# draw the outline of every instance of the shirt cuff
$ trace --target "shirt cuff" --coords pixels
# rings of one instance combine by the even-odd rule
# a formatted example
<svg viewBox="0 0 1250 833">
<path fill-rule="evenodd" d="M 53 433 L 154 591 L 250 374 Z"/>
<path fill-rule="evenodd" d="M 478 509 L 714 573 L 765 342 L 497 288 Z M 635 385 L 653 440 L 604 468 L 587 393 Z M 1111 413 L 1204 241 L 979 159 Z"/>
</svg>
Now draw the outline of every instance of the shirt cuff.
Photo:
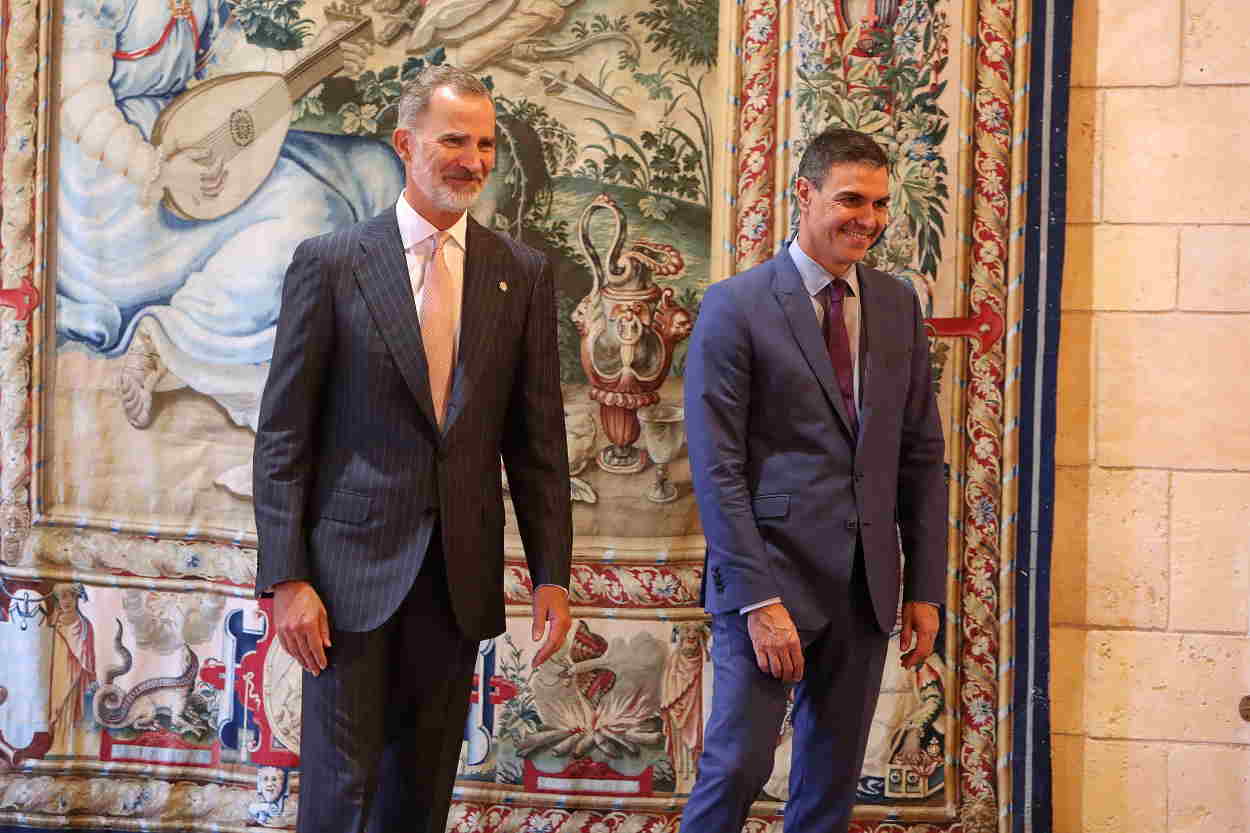
<svg viewBox="0 0 1250 833">
<path fill-rule="evenodd" d="M 555 584 L 540 584 L 535 586 L 535 590 L 542 587 L 555 587 L 563 591 L 568 598 L 569 592 L 568 588 Z"/>
<path fill-rule="evenodd" d="M 739 608 L 739 613 L 744 615 L 753 611 L 772 604 L 781 602 L 781 597 L 772 597 L 772 598 Z"/>
<path fill-rule="evenodd" d="M 940 609 L 942 604 L 928 601 L 917 600 L 909 603 L 926 605 L 936 609 Z"/>
</svg>

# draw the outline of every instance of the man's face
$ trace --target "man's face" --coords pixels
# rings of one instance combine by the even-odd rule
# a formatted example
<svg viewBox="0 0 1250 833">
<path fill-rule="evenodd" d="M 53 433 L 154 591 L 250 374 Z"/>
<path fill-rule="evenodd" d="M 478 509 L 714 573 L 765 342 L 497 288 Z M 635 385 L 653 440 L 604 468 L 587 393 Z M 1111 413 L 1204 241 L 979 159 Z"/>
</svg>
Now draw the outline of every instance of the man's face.
<svg viewBox="0 0 1250 833">
<path fill-rule="evenodd" d="M 881 236 L 888 219 L 889 182 L 887 168 L 858 163 L 844 163 L 831 166 L 820 189 L 816 189 L 808 179 L 800 177 L 795 184 L 800 208 L 799 243 L 806 253 L 836 276 L 840 275 L 852 264 L 862 259 L 871 245 Z"/>
<path fill-rule="evenodd" d="M 440 87 L 433 93 L 427 110 L 418 116 L 410 127 L 395 129 L 393 143 L 404 164 L 406 173 L 406 196 L 415 209 L 432 222 L 443 227 L 452 223 L 475 202 L 495 162 L 495 121 L 493 104 L 488 97 L 461 94 L 448 87 Z"/>
<path fill-rule="evenodd" d="M 60 613 L 66 616 L 72 616 L 77 613 L 77 602 L 78 598 L 76 590 L 71 585 L 60 585 L 55 590 L 55 597 Z"/>
<path fill-rule="evenodd" d="M 277 801 L 282 796 L 283 778 L 283 773 L 280 769 L 269 767 L 262 767 L 258 773 L 258 784 L 257 791 L 261 798 L 272 803 Z"/>
</svg>

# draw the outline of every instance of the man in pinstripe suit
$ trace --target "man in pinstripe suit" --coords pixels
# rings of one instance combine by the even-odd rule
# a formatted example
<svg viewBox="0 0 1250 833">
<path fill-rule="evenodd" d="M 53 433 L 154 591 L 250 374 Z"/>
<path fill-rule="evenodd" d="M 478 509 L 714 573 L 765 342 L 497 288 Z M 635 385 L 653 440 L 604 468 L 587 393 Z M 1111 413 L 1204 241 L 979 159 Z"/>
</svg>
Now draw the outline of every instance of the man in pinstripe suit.
<svg viewBox="0 0 1250 833">
<path fill-rule="evenodd" d="M 552 269 L 541 254 L 475 223 L 466 213 L 495 163 L 495 120 L 489 93 L 475 77 L 449 67 L 430 67 L 403 90 L 393 142 L 406 168 L 406 187 L 394 210 L 344 230 L 301 243 L 288 270 L 255 448 L 255 507 L 259 540 L 257 590 L 275 593 L 274 622 L 281 643 L 304 667 L 299 832 L 442 831 L 446 822 L 478 642 L 504 630 L 503 509 L 498 459 L 503 459 L 534 586 L 533 639 L 547 638 L 535 657 L 536 666 L 560 647 L 570 624 L 567 596 L 571 542 L 567 455 L 558 374 Z"/>
</svg>

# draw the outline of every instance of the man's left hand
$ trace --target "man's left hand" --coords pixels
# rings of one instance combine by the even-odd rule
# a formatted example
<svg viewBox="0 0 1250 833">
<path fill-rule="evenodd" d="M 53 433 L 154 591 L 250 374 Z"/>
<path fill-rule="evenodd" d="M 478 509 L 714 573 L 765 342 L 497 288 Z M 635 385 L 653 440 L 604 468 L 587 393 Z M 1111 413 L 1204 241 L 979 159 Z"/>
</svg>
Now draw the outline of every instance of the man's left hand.
<svg viewBox="0 0 1250 833">
<path fill-rule="evenodd" d="M 539 586 L 534 592 L 532 637 L 535 642 L 541 639 L 546 631 L 546 640 L 535 656 L 532 663 L 533 667 L 537 667 L 551 657 L 563 644 L 571 625 L 571 618 L 567 592 L 562 588 L 554 586 Z"/>
<path fill-rule="evenodd" d="M 920 665 L 933 651 L 940 623 L 938 609 L 935 605 L 919 602 L 905 602 L 902 611 L 902 630 L 900 636 L 900 647 L 903 652 L 901 662 L 904 668 L 911 669 Z"/>
</svg>

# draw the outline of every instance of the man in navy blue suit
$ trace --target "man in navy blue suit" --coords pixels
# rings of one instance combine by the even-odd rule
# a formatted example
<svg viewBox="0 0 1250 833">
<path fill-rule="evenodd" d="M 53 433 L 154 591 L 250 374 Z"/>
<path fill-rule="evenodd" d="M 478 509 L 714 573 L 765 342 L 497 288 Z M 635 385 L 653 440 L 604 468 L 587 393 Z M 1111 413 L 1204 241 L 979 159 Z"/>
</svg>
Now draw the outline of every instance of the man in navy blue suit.
<svg viewBox="0 0 1250 833">
<path fill-rule="evenodd" d="M 794 739 L 785 827 L 786 833 L 841 833 L 847 831 L 901 588 L 903 666 L 916 667 L 933 651 L 945 589 L 947 524 L 943 437 L 930 375 L 928 341 L 920 305 L 910 284 L 859 263 L 888 224 L 889 196 L 887 157 L 869 135 L 833 128 L 815 137 L 802 157 L 795 187 L 801 215 L 797 237 L 769 262 L 708 288 L 691 342 L 685 376 L 685 404 L 693 478 L 707 544 L 703 603 L 713 619 L 714 698 L 697 780 L 683 817 L 684 833 L 737 833 L 770 773 L 789 692 L 794 687 Z"/>
</svg>

